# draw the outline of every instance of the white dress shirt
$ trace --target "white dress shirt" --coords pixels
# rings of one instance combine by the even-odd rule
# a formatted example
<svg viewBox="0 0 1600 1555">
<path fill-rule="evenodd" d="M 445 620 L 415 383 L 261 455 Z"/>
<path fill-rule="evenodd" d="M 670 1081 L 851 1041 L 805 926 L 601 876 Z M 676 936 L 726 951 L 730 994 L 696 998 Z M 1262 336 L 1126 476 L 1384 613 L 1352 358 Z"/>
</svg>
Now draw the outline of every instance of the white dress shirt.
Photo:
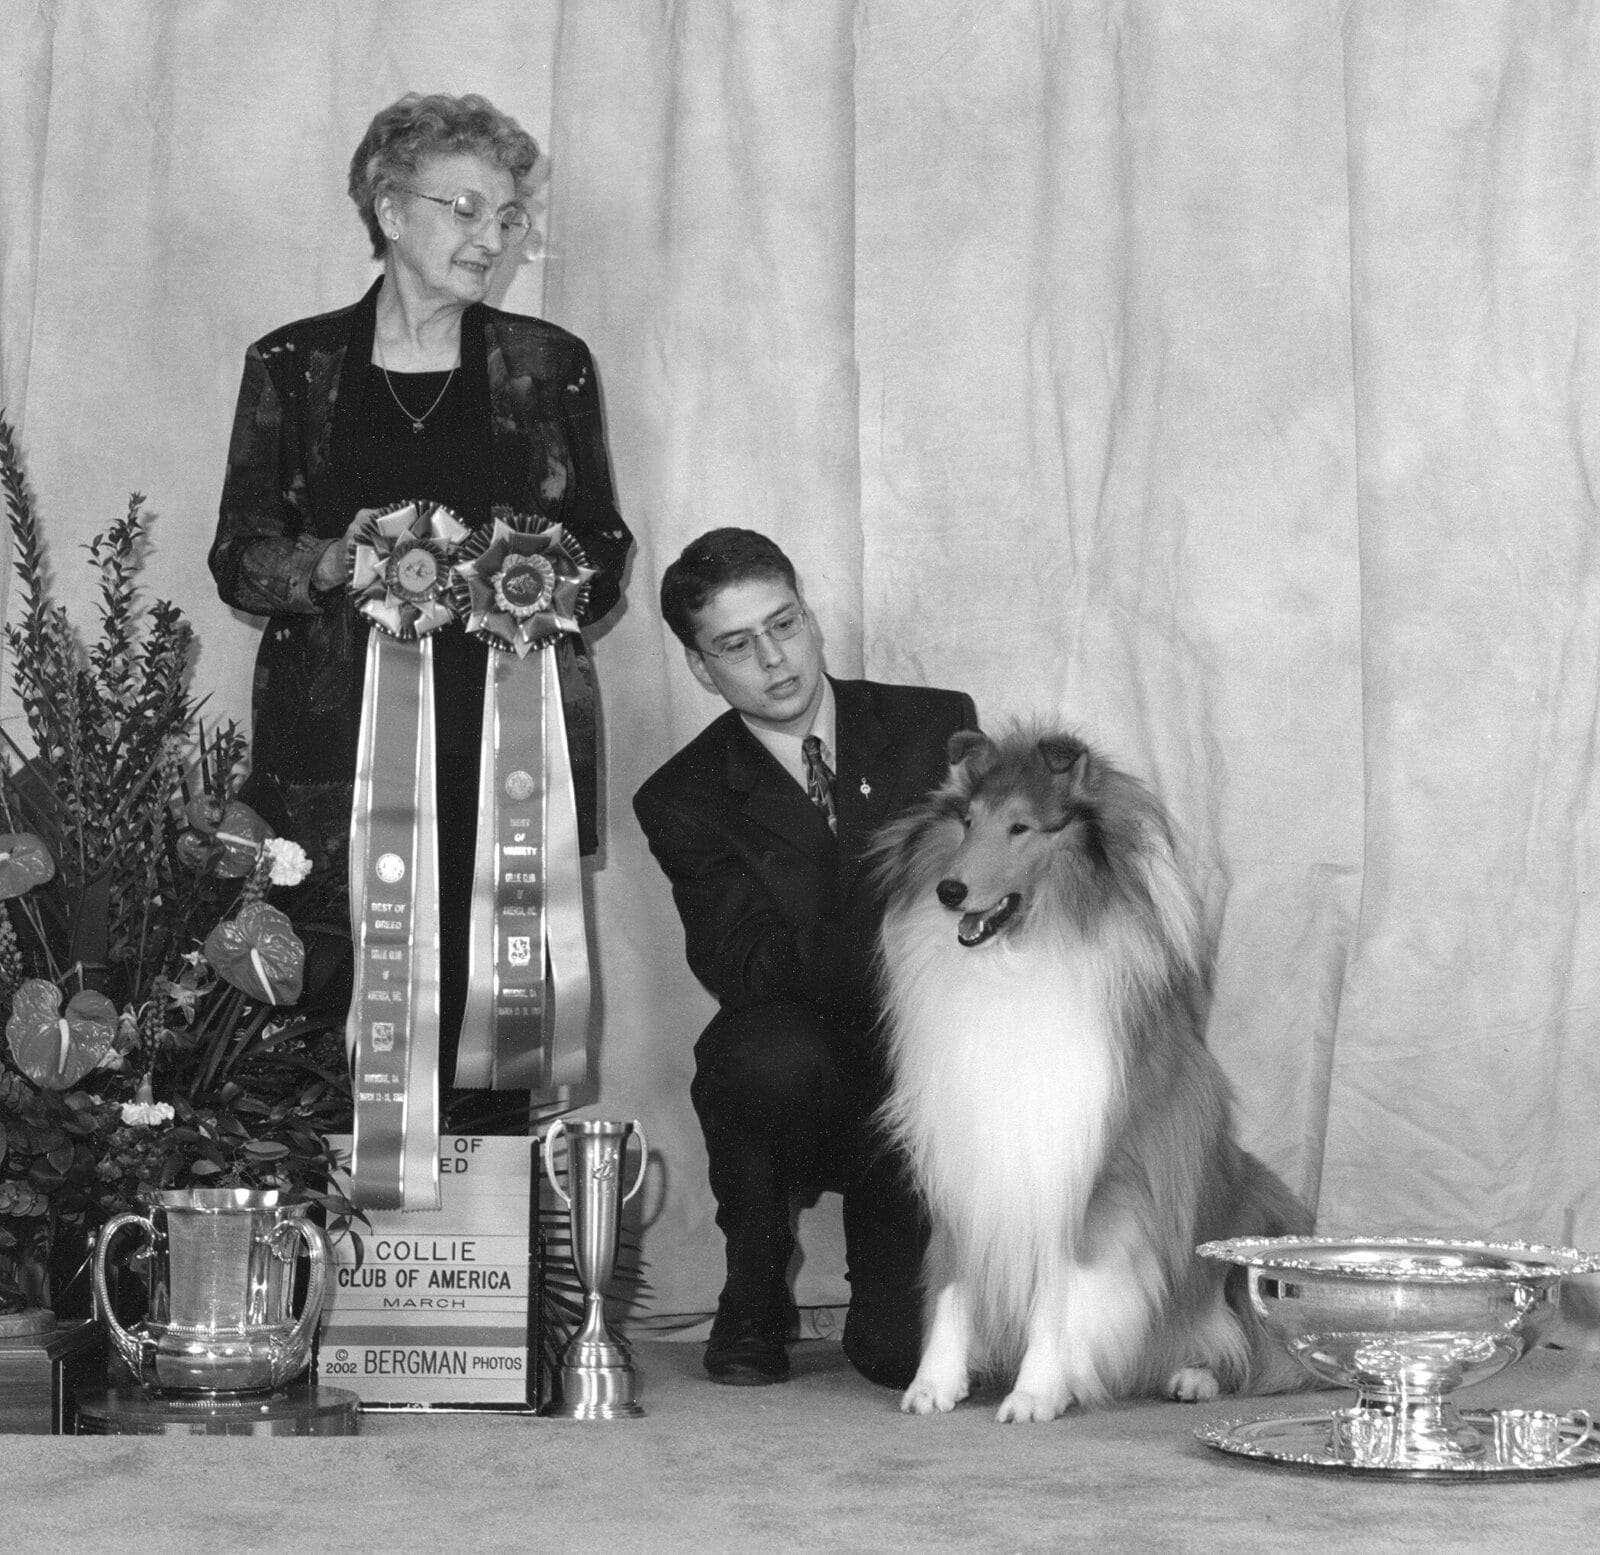
<svg viewBox="0 0 1600 1555">
<path fill-rule="evenodd" d="M 800 734 L 791 734 L 762 727 L 745 717 L 746 726 L 803 789 L 809 791 L 802 749 L 802 741 L 806 734 L 816 734 L 821 740 L 823 758 L 832 772 L 838 773 L 836 737 L 836 707 L 830 681 L 824 676 L 822 682 L 823 692 L 810 728 Z"/>
</svg>

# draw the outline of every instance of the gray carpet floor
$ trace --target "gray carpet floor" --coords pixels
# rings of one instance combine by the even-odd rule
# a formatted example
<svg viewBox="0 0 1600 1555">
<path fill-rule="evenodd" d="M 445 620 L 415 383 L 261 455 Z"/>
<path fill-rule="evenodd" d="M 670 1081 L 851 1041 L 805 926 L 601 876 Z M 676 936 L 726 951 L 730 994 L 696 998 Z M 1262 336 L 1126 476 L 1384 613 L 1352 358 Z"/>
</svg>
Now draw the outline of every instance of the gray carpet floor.
<svg viewBox="0 0 1600 1555">
<path fill-rule="evenodd" d="M 998 1395 L 972 1400 L 947 1417 L 902 1417 L 894 1396 L 857 1378 L 830 1340 L 797 1344 L 792 1382 L 760 1390 L 713 1387 L 699 1374 L 699 1345 L 653 1340 L 636 1345 L 647 1418 L 603 1424 L 497 1417 L 367 1415 L 356 1439 L 0 1437 L 0 1552 L 36 1552 L 455 1551 L 738 1552 L 956 1550 L 1316 1551 L 1589 1550 L 1600 1548 L 1600 1474 L 1440 1485 L 1249 1464 L 1196 1443 L 1193 1429 L 1203 1421 L 1330 1406 L 1347 1395 L 1190 1405 L 1144 1402 L 1037 1426 L 997 1426 L 992 1417 Z M 1503 1376 L 1461 1395 L 1463 1404 L 1600 1409 L 1600 1368 L 1594 1355 L 1542 1350 Z"/>
</svg>

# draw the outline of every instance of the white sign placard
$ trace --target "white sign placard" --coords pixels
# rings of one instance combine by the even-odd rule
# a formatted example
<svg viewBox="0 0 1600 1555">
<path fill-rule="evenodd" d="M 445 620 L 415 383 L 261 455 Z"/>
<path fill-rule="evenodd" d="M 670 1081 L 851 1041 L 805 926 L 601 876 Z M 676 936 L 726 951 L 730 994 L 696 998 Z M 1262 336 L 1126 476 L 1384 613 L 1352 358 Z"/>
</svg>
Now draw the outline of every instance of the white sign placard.
<svg viewBox="0 0 1600 1555">
<path fill-rule="evenodd" d="M 522 1409 L 536 1403 L 535 1358 L 530 1348 L 532 1172 L 538 1141 L 533 1138 L 445 1134 L 440 1139 L 442 1204 L 436 1212 L 371 1211 L 369 1229 L 360 1228 L 365 1253 L 359 1269 L 349 1238 L 338 1241 L 323 1315 L 318 1355 L 318 1381 L 353 1390 L 365 1405 L 397 1407 L 463 1405 Z M 348 1154 L 349 1141 L 341 1138 L 332 1141 Z"/>
</svg>

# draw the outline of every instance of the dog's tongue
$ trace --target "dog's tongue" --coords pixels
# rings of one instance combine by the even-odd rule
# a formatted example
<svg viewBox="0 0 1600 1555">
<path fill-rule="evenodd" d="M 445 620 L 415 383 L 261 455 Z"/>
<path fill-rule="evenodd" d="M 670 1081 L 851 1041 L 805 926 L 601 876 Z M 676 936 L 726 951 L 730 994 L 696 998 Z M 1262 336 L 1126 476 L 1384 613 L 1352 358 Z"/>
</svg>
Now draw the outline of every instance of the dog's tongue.
<svg viewBox="0 0 1600 1555">
<path fill-rule="evenodd" d="M 981 912 L 970 912 L 962 914 L 958 923 L 958 940 L 962 945 L 970 948 L 983 943 L 995 933 L 1013 915 L 1020 903 L 1020 896 L 1016 893 L 1009 893 L 991 908 Z"/>
<path fill-rule="evenodd" d="M 969 912 L 961 915 L 958 925 L 958 939 L 964 945 L 971 946 L 980 943 L 989 933 L 985 926 L 989 915 L 984 913 Z"/>
</svg>

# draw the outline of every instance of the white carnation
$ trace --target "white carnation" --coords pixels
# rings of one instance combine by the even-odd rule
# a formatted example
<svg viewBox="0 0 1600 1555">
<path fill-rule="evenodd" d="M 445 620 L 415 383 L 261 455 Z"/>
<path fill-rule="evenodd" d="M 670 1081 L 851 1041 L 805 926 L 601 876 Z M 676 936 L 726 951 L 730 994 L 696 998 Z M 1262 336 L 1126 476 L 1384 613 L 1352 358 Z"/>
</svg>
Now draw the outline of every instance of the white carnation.
<svg viewBox="0 0 1600 1555">
<path fill-rule="evenodd" d="M 135 1101 L 121 1105 L 121 1120 L 125 1125 L 148 1126 L 171 1120 L 174 1116 L 174 1107 L 166 1102 Z"/>
<path fill-rule="evenodd" d="M 294 886 L 302 882 L 310 874 L 311 862 L 303 847 L 291 840 L 279 837 L 271 837 L 264 842 L 263 849 L 270 866 L 270 883 L 275 886 Z"/>
</svg>

